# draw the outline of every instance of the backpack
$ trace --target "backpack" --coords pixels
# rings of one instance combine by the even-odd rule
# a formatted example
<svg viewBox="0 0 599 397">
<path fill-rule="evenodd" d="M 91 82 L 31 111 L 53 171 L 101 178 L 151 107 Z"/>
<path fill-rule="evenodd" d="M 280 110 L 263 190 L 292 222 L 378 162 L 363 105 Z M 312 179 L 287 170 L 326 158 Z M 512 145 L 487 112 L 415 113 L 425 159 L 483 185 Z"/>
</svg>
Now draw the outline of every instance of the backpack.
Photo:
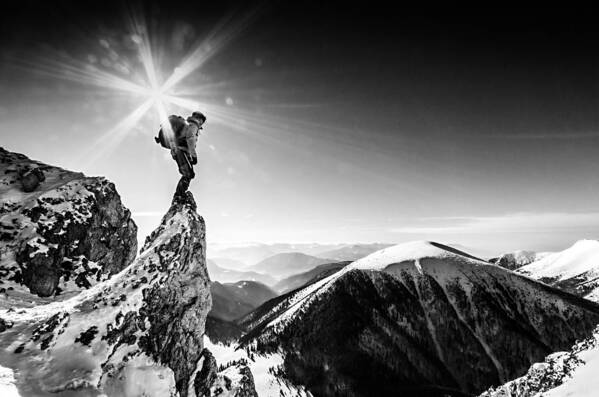
<svg viewBox="0 0 599 397">
<path fill-rule="evenodd" d="M 169 134 L 161 127 L 158 134 L 158 138 L 156 138 L 156 142 L 160 144 L 163 147 L 169 149 L 171 148 L 171 142 L 175 142 L 179 141 L 182 132 L 184 128 L 187 124 L 184 118 L 180 116 L 176 115 L 171 115 L 167 118 L 170 124 L 174 135 L 173 137 L 168 137 Z"/>
</svg>

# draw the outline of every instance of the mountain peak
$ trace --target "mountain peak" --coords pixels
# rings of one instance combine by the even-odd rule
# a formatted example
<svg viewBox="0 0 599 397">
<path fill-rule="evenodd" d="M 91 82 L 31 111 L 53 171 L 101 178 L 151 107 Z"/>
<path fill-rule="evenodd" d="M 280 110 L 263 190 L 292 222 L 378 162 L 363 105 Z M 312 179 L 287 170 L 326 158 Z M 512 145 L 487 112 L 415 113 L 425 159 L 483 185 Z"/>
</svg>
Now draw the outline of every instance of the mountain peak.
<svg viewBox="0 0 599 397">
<path fill-rule="evenodd" d="M 181 215 L 189 219 L 193 219 L 197 218 L 199 222 L 204 223 L 204 221 L 202 217 L 196 213 L 197 209 L 197 205 L 191 192 L 187 191 L 182 195 L 175 194 L 172 200 L 171 206 L 163 217 L 160 226 L 155 230 L 146 238 L 142 251 L 146 250 L 153 242 L 156 238 L 164 232 L 164 229 L 169 227 L 171 222 L 168 221 L 172 219 L 177 215 Z"/>
<path fill-rule="evenodd" d="M 409 261 L 417 261 L 424 258 L 435 258 L 462 257 L 470 261 L 484 263 L 485 261 L 451 247 L 436 242 L 423 240 L 419 240 L 400 244 L 377 251 L 353 263 L 348 268 L 366 270 L 366 269 L 375 270 L 381 270 L 389 265 Z"/>
</svg>

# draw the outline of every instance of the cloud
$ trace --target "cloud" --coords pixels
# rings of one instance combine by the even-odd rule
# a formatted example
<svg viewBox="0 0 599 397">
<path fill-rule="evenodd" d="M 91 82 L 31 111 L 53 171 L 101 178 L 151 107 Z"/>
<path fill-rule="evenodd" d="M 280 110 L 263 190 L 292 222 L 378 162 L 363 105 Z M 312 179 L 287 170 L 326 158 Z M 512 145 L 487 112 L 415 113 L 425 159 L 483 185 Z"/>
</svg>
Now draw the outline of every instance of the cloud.
<svg viewBox="0 0 599 397">
<path fill-rule="evenodd" d="M 587 132 L 569 132 L 557 134 L 558 133 L 537 133 L 515 134 L 505 134 L 493 136 L 493 138 L 499 139 L 518 140 L 562 140 L 585 139 L 592 139 L 599 138 L 599 131 L 591 131 Z"/>
<path fill-rule="evenodd" d="M 462 234 L 495 233 L 536 233 L 575 230 L 594 230 L 599 231 L 599 212 L 575 213 L 550 212 L 546 213 L 515 213 L 498 216 L 478 217 L 440 217 L 420 218 L 415 224 L 391 229 L 392 233 L 411 234 Z"/>
</svg>

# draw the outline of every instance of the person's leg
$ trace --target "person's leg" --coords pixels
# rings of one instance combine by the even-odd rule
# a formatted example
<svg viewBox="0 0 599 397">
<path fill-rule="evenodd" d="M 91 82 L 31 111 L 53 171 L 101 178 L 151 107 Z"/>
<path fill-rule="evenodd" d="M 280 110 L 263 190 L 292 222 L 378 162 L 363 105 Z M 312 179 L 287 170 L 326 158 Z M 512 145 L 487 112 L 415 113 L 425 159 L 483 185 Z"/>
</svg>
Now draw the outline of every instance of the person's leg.
<svg viewBox="0 0 599 397">
<path fill-rule="evenodd" d="M 181 196 L 188 190 L 190 182 L 190 179 L 184 176 L 182 176 L 179 181 L 177 185 L 176 192 L 177 195 Z"/>
<path fill-rule="evenodd" d="M 189 178 L 189 179 L 193 179 L 195 176 L 189 157 L 187 153 L 181 150 L 177 150 L 174 154 L 174 158 L 177 163 L 180 174 Z"/>
<path fill-rule="evenodd" d="M 185 151 L 178 150 L 174 156 L 179 168 L 179 171 L 182 176 L 179 181 L 176 191 L 177 194 L 180 195 L 184 194 L 187 190 L 189 186 L 190 182 L 195 176 L 189 157 Z"/>
</svg>

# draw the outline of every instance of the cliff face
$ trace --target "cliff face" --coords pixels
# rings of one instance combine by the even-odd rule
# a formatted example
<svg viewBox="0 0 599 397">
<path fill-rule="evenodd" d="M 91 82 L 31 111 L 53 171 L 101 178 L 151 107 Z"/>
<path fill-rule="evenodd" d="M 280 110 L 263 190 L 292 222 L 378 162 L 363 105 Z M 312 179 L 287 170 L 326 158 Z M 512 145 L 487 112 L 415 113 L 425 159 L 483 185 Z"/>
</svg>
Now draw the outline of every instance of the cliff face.
<svg viewBox="0 0 599 397">
<path fill-rule="evenodd" d="M 22 395 L 133 396 L 186 396 L 195 394 L 194 387 L 203 348 L 203 336 L 206 317 L 211 305 L 209 282 L 205 260 L 205 227 L 203 219 L 198 215 L 192 195 L 188 193 L 186 197 L 175 200 L 159 226 L 146 241 L 141 254 L 133 263 L 110 279 L 100 283 L 70 299 L 32 308 L 17 310 L 0 310 L 5 329 L 0 335 L 0 363 L 14 371 L 18 389 Z"/>
<path fill-rule="evenodd" d="M 19 292 L 25 287 L 32 293 L 42 296 L 47 296 L 86 289 L 120 271 L 133 261 L 137 251 L 136 226 L 131 218 L 129 210 L 123 206 L 113 183 L 99 177 L 89 177 L 31 160 L 23 155 L 0 149 L 0 288 L 4 288 L 4 293 Z M 31 191 L 31 186 L 26 187 L 24 175 L 31 175 L 32 171 L 43 176 L 43 181 Z"/>
</svg>

